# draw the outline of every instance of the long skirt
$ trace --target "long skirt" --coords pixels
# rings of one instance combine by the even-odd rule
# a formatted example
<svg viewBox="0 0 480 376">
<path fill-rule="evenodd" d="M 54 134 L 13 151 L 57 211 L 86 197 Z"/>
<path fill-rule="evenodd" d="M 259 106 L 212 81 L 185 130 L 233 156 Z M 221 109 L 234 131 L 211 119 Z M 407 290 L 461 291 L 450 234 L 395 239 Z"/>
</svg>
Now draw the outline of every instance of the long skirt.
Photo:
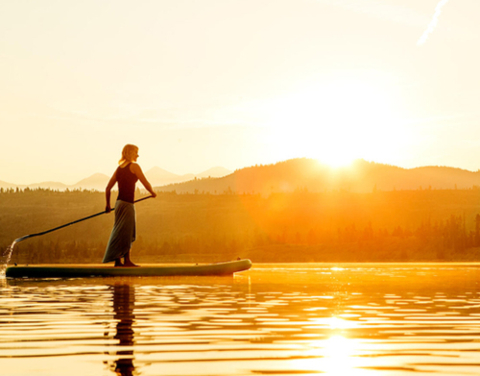
<svg viewBox="0 0 480 376">
<path fill-rule="evenodd" d="M 132 244 L 135 240 L 136 236 L 136 227 L 135 208 L 134 204 L 119 200 L 117 200 L 115 206 L 115 220 L 114 224 L 105 253 L 103 260 L 103 263 L 107 263 L 124 256 L 131 248 Z"/>
</svg>

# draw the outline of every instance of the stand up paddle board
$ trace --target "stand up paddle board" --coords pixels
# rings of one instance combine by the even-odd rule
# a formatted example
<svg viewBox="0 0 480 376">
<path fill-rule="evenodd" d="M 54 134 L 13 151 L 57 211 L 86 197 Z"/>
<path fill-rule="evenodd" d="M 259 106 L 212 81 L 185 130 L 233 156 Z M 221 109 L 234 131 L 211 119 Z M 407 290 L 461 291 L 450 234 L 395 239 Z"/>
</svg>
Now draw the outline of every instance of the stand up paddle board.
<svg viewBox="0 0 480 376">
<path fill-rule="evenodd" d="M 180 265 L 131 267 L 93 266 L 86 265 L 64 266 L 18 266 L 8 267 L 6 271 L 6 277 L 15 278 L 67 278 L 90 277 L 135 276 L 223 276 L 250 269 L 252 265 L 251 260 L 246 259 L 242 260 L 221 263 L 202 265 Z"/>
</svg>

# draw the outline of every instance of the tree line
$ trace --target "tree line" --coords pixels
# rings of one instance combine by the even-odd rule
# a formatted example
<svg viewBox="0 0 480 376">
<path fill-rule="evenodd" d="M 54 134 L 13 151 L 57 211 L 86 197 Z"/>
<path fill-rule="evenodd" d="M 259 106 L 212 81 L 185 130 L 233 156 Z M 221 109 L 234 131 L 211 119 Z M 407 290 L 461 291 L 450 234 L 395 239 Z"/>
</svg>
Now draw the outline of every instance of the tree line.
<svg viewBox="0 0 480 376">
<path fill-rule="evenodd" d="M 479 189 L 462 190 L 431 190 L 354 193 L 344 191 L 313 193 L 299 190 L 291 193 L 273 193 L 266 197 L 256 194 L 183 194 L 160 192 L 157 198 L 144 201 L 136 205 L 137 219 L 137 238 L 132 251 L 136 261 L 145 263 L 166 262 L 215 262 L 247 257 L 257 262 L 311 262 L 334 261 L 354 262 L 383 261 L 478 261 L 480 257 L 480 218 Z M 19 190 L 8 189 L 0 191 L 0 246 L 4 249 L 15 239 L 21 236 L 43 231 L 104 210 L 104 193 L 84 190 L 59 192 L 45 189 Z M 106 214 L 52 233 L 27 240 L 17 245 L 11 263 L 100 263 L 113 223 L 113 214 Z M 143 193 L 138 191 L 137 198 Z"/>
</svg>

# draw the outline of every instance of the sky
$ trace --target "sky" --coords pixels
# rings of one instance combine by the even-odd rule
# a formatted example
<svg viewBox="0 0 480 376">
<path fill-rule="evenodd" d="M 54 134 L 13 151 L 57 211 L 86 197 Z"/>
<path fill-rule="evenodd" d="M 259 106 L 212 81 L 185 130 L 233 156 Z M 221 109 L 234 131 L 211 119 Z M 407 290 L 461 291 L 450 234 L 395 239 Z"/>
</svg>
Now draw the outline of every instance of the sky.
<svg viewBox="0 0 480 376">
<path fill-rule="evenodd" d="M 129 142 L 140 146 L 138 161 L 144 171 L 156 166 L 178 174 L 197 173 L 219 165 L 233 170 L 257 164 L 267 164 L 299 157 L 315 158 L 336 167 L 358 158 L 410 168 L 431 165 L 451 166 L 475 171 L 480 169 L 480 51 L 479 0 L 262 0 L 42 1 L 0 0 L 0 180 L 17 184 L 56 181 L 72 184 L 99 171 L 109 175 L 115 171 L 122 147 Z"/>
</svg>

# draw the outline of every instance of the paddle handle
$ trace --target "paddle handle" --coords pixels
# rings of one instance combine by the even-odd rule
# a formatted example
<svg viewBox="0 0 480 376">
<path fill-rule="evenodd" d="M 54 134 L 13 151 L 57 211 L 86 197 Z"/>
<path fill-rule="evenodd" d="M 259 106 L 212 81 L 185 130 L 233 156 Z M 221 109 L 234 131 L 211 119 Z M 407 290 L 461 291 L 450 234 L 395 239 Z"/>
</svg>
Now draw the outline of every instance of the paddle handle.
<svg viewBox="0 0 480 376">
<path fill-rule="evenodd" d="M 31 237 L 39 236 L 58 230 L 63 228 L 95 217 L 104 214 L 108 214 L 108 212 L 107 211 L 103 211 L 98 213 L 82 218 L 66 224 L 53 228 L 49 230 L 38 233 L 27 235 L 17 239 L 12 243 L 12 247 L 15 244 L 28 238 L 33 238 Z M 148 196 L 134 201 L 134 203 L 135 203 L 154 197 L 152 196 Z M 111 210 L 112 212 L 116 209 L 112 208 Z"/>
</svg>

